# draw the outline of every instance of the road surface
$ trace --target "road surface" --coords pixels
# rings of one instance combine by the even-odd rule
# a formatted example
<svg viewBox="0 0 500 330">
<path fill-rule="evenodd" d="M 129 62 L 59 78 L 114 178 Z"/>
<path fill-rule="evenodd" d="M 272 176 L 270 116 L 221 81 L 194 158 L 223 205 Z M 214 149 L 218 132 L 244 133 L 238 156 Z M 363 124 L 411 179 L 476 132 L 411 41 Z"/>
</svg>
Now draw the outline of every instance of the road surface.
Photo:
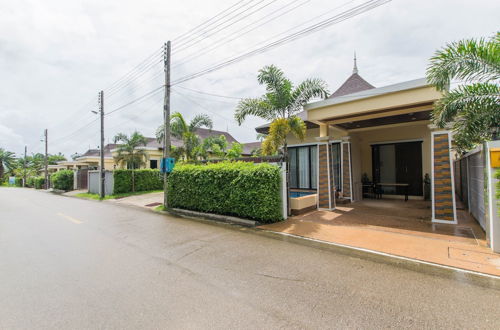
<svg viewBox="0 0 500 330">
<path fill-rule="evenodd" d="M 246 328 L 250 329 L 301 328 L 485 328 L 500 328 L 500 291 L 433 276 L 337 254 L 209 224 L 157 214 L 147 211 L 108 202 L 89 201 L 21 188 L 0 188 L 0 329 L 139 329 Z"/>
</svg>

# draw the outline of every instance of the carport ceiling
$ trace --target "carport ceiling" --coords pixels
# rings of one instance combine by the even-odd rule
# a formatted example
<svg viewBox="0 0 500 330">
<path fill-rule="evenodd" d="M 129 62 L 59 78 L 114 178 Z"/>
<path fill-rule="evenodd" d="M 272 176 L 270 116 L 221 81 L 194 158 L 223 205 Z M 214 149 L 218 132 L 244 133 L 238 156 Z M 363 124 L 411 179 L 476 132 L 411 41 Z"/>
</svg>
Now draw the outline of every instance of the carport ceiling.
<svg viewBox="0 0 500 330">
<path fill-rule="evenodd" d="M 421 111 L 419 112 L 409 113 L 377 118 L 355 121 L 347 122 L 340 124 L 335 125 L 346 130 L 350 130 L 354 129 L 371 127 L 388 125 L 402 123 L 411 122 L 416 121 L 429 120 L 430 118 L 431 111 Z"/>
</svg>

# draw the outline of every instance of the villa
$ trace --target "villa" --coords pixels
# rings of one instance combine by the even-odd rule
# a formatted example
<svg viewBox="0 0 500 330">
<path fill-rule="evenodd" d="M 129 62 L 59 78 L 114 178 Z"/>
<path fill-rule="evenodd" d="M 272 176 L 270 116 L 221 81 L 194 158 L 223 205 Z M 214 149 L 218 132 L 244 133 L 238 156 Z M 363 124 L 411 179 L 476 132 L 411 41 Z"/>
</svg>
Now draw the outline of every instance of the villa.
<svg viewBox="0 0 500 330">
<path fill-rule="evenodd" d="M 289 151 L 290 186 L 297 196 L 316 195 L 309 199 L 309 206 L 321 210 L 334 210 L 338 203 L 355 202 L 367 198 L 394 198 L 408 200 L 423 200 L 426 186 L 423 179 L 427 174 L 430 179 L 429 188 L 432 204 L 432 222 L 457 223 L 453 184 L 451 136 L 449 131 L 437 129 L 429 122 L 434 103 L 442 95 L 423 78 L 376 88 L 360 76 L 355 59 L 351 76 L 327 99 L 307 104 L 299 115 L 307 124 L 307 137 L 301 141 L 290 135 L 288 139 Z M 268 133 L 269 123 L 256 128 L 257 132 Z"/>
</svg>

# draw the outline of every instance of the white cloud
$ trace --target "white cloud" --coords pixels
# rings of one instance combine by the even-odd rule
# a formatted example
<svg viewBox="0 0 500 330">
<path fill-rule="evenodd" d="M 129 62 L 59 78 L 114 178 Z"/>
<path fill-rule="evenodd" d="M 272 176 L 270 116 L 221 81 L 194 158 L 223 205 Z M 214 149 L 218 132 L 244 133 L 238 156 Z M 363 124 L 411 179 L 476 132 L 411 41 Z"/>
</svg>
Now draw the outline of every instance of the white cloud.
<svg viewBox="0 0 500 330">
<path fill-rule="evenodd" d="M 37 0 L 0 1 L 0 103 L 0 147 L 21 153 L 26 143 L 31 151 L 43 151 L 39 140 L 45 128 L 49 128 L 49 151 L 70 154 L 99 144 L 98 121 L 76 133 L 71 134 L 97 117 L 89 111 L 97 108 L 97 92 L 122 76 L 167 40 L 183 33 L 236 2 L 235 0 L 166 2 L 158 0 L 89 1 Z M 212 93 L 242 97 L 259 96 L 264 89 L 256 83 L 257 70 L 265 65 L 273 63 L 281 67 L 294 82 L 309 77 L 320 77 L 326 80 L 333 91 L 347 78 L 352 69 L 352 54 L 356 49 L 361 76 L 377 87 L 423 76 L 429 58 L 436 49 L 451 41 L 466 37 L 491 36 L 498 28 L 499 3 L 493 0 L 465 1 L 441 0 L 406 1 L 395 0 L 372 11 L 276 49 L 183 84 L 188 87 Z M 182 66 L 172 69 L 173 80 L 251 48 L 272 36 L 347 2 L 334 2 L 330 0 L 312 0 L 304 2 L 300 8 L 237 40 Z M 172 95 L 172 110 L 181 112 L 189 119 L 198 113 L 207 113 L 213 117 L 216 129 L 227 130 L 242 142 L 255 140 L 255 132 L 252 128 L 262 123 L 260 119 L 250 119 L 241 128 L 232 120 L 234 108 L 232 100 L 201 95 L 174 87 Z M 116 133 L 138 130 L 151 137 L 162 119 L 162 97 L 161 93 L 117 112 L 106 118 L 106 138 L 109 142 Z M 161 62 L 153 70 L 115 95 L 105 94 L 107 113 L 162 84 Z M 213 37 L 197 43 L 189 51 L 174 53 L 172 62 L 177 63 L 187 56 L 207 49 L 222 36 L 264 15 L 275 12 L 292 1 L 278 0 L 261 12 L 247 18 L 240 17 L 239 23 Z"/>
</svg>

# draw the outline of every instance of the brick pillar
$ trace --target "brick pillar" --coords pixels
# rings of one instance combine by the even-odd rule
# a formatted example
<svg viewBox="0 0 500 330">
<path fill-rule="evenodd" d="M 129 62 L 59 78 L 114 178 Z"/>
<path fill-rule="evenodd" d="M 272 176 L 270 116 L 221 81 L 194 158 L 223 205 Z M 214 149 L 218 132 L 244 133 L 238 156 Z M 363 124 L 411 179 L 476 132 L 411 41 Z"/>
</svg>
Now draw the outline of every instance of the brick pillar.
<svg viewBox="0 0 500 330">
<path fill-rule="evenodd" d="M 451 135 L 449 131 L 431 132 L 432 138 L 432 185 L 431 189 L 432 197 L 432 222 L 456 223 L 456 211 L 453 172 L 451 154 Z"/>
<path fill-rule="evenodd" d="M 333 178 L 331 166 L 330 161 L 330 154 L 331 154 L 328 143 L 319 143 L 318 146 L 318 209 L 325 209 L 330 210 L 335 207 L 334 194 L 334 185 L 332 184 Z"/>
<path fill-rule="evenodd" d="M 352 192 L 351 185 L 352 181 L 351 174 L 351 146 L 350 142 L 342 142 L 341 144 L 342 164 L 341 168 L 342 172 L 342 190 L 343 198 L 352 200 Z"/>
</svg>

